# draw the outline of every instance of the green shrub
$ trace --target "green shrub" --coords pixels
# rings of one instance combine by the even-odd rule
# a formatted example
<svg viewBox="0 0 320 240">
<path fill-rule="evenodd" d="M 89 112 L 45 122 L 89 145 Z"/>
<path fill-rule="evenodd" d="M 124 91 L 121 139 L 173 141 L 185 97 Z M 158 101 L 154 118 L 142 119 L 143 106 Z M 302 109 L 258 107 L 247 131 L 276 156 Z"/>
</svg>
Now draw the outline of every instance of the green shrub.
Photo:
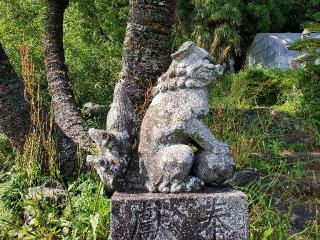
<svg viewBox="0 0 320 240">
<path fill-rule="evenodd" d="M 319 72 L 320 67 L 318 66 L 314 66 L 313 68 L 309 69 L 305 69 L 302 74 L 301 77 L 299 84 L 299 88 L 301 89 L 302 93 L 302 110 L 303 108 L 302 114 L 304 114 L 306 118 L 311 119 L 315 124 L 315 125 L 319 131 L 320 129 L 320 70 Z"/>
<path fill-rule="evenodd" d="M 300 71 L 282 71 L 271 69 L 253 68 L 244 70 L 237 73 L 227 73 L 216 86 L 212 89 L 211 94 L 211 105 L 220 104 L 241 108 L 263 106 L 270 106 L 287 104 L 288 101 L 294 101 L 300 98 L 299 94 L 294 95 L 295 99 L 291 99 L 300 79 Z"/>
<path fill-rule="evenodd" d="M 21 169 L 17 169 L 13 168 L 10 172 L 2 173 L 3 181 L 0 185 L 0 239 L 14 239 L 18 238 L 23 239 L 106 239 L 109 233 L 110 224 L 109 215 L 110 206 L 109 201 L 110 194 L 98 177 L 94 174 L 88 173 L 82 175 L 74 182 L 69 182 L 63 194 L 62 202 L 58 202 L 43 200 L 30 200 L 25 197 L 28 191 L 29 183 L 26 172 Z M 39 177 L 33 181 L 33 186 L 39 186 L 43 182 L 49 178 L 46 177 Z M 32 220 L 24 224 L 25 221 L 24 216 L 25 211 L 32 217 Z"/>
<path fill-rule="evenodd" d="M 225 74 L 218 84 L 211 89 L 210 94 L 210 106 L 214 108 L 220 107 L 225 108 L 232 108 L 243 109 L 255 107 L 271 107 L 285 112 L 291 115 L 305 119 L 312 123 L 319 132 L 320 124 L 320 70 L 319 66 L 315 65 L 311 68 L 283 71 L 272 69 L 255 68 L 243 70 L 237 73 L 231 73 Z"/>
</svg>

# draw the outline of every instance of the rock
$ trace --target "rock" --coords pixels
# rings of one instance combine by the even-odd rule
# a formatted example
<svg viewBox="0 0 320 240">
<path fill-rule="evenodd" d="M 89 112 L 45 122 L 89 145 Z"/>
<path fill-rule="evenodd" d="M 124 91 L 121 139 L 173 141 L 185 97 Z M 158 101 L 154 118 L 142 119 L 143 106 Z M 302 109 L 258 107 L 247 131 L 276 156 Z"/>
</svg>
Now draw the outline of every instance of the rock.
<svg viewBox="0 0 320 240">
<path fill-rule="evenodd" d="M 235 163 L 232 157 L 225 153 L 229 152 L 229 148 L 226 152 L 218 153 L 214 153 L 207 151 L 198 151 L 196 154 L 193 170 L 194 175 L 199 177 L 201 179 L 206 183 L 210 185 L 223 185 L 229 180 L 233 177 L 233 175 L 235 168 Z M 223 147 L 219 148 L 223 150 Z"/>
<path fill-rule="evenodd" d="M 302 178 L 297 179 L 297 184 L 299 188 L 300 193 L 303 194 L 307 194 L 311 195 L 320 196 L 320 184 L 319 179 L 318 181 L 315 175 L 313 176 L 309 176 Z"/>
<path fill-rule="evenodd" d="M 46 201 L 57 205 L 62 203 L 63 198 L 64 194 L 64 190 L 61 184 L 57 181 L 48 181 L 41 185 L 41 186 L 29 188 L 28 192 L 26 196 L 26 199 L 31 200 L 38 202 Z M 29 224 L 35 217 L 35 210 L 34 210 L 32 205 L 27 205 L 23 213 L 23 224 L 24 226 Z"/>
<path fill-rule="evenodd" d="M 260 177 L 261 177 L 259 172 L 255 170 L 243 170 L 235 173 L 233 180 L 235 185 L 239 187 L 243 187 L 251 183 L 260 179 Z"/>
<path fill-rule="evenodd" d="M 294 229 L 293 228 L 294 232 L 297 232 L 302 230 L 306 228 L 307 225 L 313 222 L 317 222 L 317 224 L 320 224 L 319 211 L 319 205 L 304 204 L 300 204 L 295 206 L 294 206 L 292 210 L 292 216 L 291 218 Z"/>
<path fill-rule="evenodd" d="M 284 175 L 277 175 L 273 176 L 268 176 L 261 179 L 260 184 L 260 188 L 264 190 L 264 195 L 267 201 L 271 201 L 276 205 L 274 206 L 283 212 L 287 213 L 290 206 L 289 204 L 298 205 L 301 203 L 301 200 L 297 201 L 299 199 L 308 197 L 312 199 L 317 199 L 320 191 L 320 187 L 319 183 L 316 178 L 310 176 L 302 178 L 292 178 L 288 176 Z"/>
<path fill-rule="evenodd" d="M 320 168 L 320 152 L 293 152 L 284 151 L 284 152 L 279 154 L 269 153 L 251 153 L 249 157 L 253 160 L 267 161 L 268 162 L 277 161 L 281 160 L 290 165 L 292 165 L 296 163 L 300 163 L 304 165 L 307 169 L 312 169 L 319 170 Z"/>
<path fill-rule="evenodd" d="M 222 66 L 214 65 L 212 56 L 203 49 L 199 48 L 192 42 L 186 42 L 172 56 L 173 60 L 168 71 L 159 78 L 157 86 L 153 90 L 154 97 L 143 119 L 141 126 L 139 149 L 141 172 L 146 171 L 148 179 L 147 187 L 150 192 L 174 192 L 197 191 L 202 184 L 189 185 L 192 183 L 199 183 L 203 181 L 209 184 L 222 185 L 232 177 L 235 165 L 228 146 L 215 138 L 208 127 L 204 123 L 203 118 L 209 111 L 208 87 L 216 83 L 218 78 L 222 73 Z M 194 158 L 192 145 L 198 149 Z M 194 177 L 194 181 L 189 181 L 189 177 Z"/>
<path fill-rule="evenodd" d="M 245 240 L 249 239 L 248 207 L 246 195 L 241 192 L 228 189 L 219 190 L 213 188 L 207 189 L 205 193 L 188 193 L 172 194 L 150 193 L 138 194 L 116 193 L 113 196 L 111 202 L 111 240 L 125 240 L 129 239 L 140 240 L 220 240 Z"/>
<path fill-rule="evenodd" d="M 55 181 L 48 181 L 43 184 L 43 185 L 36 187 L 34 187 L 30 188 L 26 197 L 28 199 L 36 200 L 38 201 L 45 200 L 56 203 L 59 203 L 62 199 L 64 191 L 62 186 L 59 182 Z"/>
<path fill-rule="evenodd" d="M 296 194 L 300 191 L 297 180 L 288 176 L 284 175 L 269 175 L 261 179 L 261 187 L 266 190 L 265 191 L 265 196 L 267 197 L 280 196 L 284 197 L 284 195 L 288 196 Z"/>
</svg>

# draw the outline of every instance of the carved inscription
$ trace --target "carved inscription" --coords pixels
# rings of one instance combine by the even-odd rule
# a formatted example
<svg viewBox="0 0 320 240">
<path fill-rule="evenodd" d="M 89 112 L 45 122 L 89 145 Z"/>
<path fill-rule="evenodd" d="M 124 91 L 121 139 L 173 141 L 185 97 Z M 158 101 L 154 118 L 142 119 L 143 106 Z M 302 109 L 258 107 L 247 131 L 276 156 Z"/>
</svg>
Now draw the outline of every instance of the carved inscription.
<svg viewBox="0 0 320 240">
<path fill-rule="evenodd" d="M 216 240 L 225 239 L 226 235 L 228 235 L 231 230 L 231 226 L 228 223 L 230 219 L 231 215 L 229 211 L 228 212 L 227 204 L 222 200 L 217 199 L 215 203 L 214 209 L 215 229 Z"/>
<path fill-rule="evenodd" d="M 248 225 L 247 201 L 244 194 L 240 192 L 234 191 L 228 189 L 228 191 L 208 194 L 145 194 L 144 195 L 136 194 L 134 198 L 127 194 L 121 193 L 115 193 L 115 199 L 111 208 L 112 214 L 112 240 L 214 240 L 249 240 Z"/>
<path fill-rule="evenodd" d="M 159 225 L 160 216 L 159 213 L 159 208 L 154 204 L 143 204 L 143 206 L 141 206 L 135 209 L 135 212 L 136 224 L 133 235 L 133 240 L 151 240 L 155 239 L 158 231 Z"/>
<path fill-rule="evenodd" d="M 205 239 L 224 239 L 225 234 L 227 234 L 231 230 L 229 225 L 227 223 L 231 216 L 231 215 L 228 211 L 226 203 L 224 201 L 216 199 L 211 199 L 206 202 L 206 205 L 205 210 L 206 216 L 202 219 L 201 224 L 201 225 L 203 229 L 201 233 L 199 234 Z"/>
</svg>

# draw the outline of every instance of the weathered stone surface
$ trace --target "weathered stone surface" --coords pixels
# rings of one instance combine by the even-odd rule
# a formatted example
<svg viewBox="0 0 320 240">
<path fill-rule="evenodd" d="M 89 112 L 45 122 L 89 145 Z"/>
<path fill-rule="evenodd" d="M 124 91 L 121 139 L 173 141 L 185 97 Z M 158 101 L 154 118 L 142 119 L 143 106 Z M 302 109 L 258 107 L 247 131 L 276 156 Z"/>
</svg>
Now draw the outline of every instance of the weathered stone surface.
<svg viewBox="0 0 320 240">
<path fill-rule="evenodd" d="M 217 140 L 203 121 L 203 117 L 209 112 L 208 88 L 217 82 L 223 71 L 222 65 L 214 65 L 213 57 L 203 49 L 199 48 L 192 42 L 186 42 L 172 56 L 173 60 L 168 71 L 159 78 L 157 86 L 153 88 L 154 97 L 143 119 L 141 127 L 139 147 L 141 172 L 146 170 L 148 178 L 147 187 L 150 192 L 178 192 L 195 191 L 202 187 L 204 182 L 210 185 L 222 185 L 233 176 L 235 164 L 228 145 Z M 198 150 L 194 155 L 193 144 Z"/>
<path fill-rule="evenodd" d="M 189 193 L 171 194 L 151 193 L 139 194 L 115 193 L 112 198 L 111 219 L 111 240 L 117 240 L 210 240 L 242 240 L 249 239 L 248 224 L 248 212 L 247 199 L 245 194 L 236 190 L 211 188 L 202 193 Z"/>
<path fill-rule="evenodd" d="M 97 172 L 102 180 L 108 187 L 117 189 L 118 182 L 124 175 L 127 169 L 126 169 L 131 157 L 133 141 L 134 141 L 133 137 L 135 134 L 135 125 L 136 117 L 130 100 L 127 96 L 127 92 L 123 81 L 120 81 L 115 87 L 113 101 L 107 117 L 106 130 L 96 129 L 93 128 L 89 129 L 89 135 L 95 142 L 99 150 L 99 155 L 96 156 L 92 155 L 87 155 L 87 161 Z"/>
<path fill-rule="evenodd" d="M 301 231 L 305 229 L 306 225 L 313 223 L 312 222 L 320 224 L 320 219 L 318 215 L 319 208 L 320 206 L 315 204 L 314 205 L 310 204 L 299 204 L 294 206 L 293 205 L 291 219 L 293 224 L 293 228 L 296 232 Z"/>
<path fill-rule="evenodd" d="M 64 190 L 62 186 L 59 182 L 53 181 L 55 182 L 48 181 L 43 184 L 43 185 L 36 187 L 29 188 L 28 194 L 26 196 L 27 199 L 37 200 L 38 201 L 45 200 L 57 203 L 60 202 L 63 196 Z"/>
<path fill-rule="evenodd" d="M 88 102 L 84 104 L 81 110 L 81 112 L 84 116 L 89 117 L 99 116 L 107 114 L 109 107 L 106 105 L 102 105 L 91 102 Z"/>
<path fill-rule="evenodd" d="M 246 169 L 235 173 L 233 180 L 235 185 L 239 187 L 243 187 L 251 183 L 260 179 L 261 178 L 260 174 L 257 170 L 251 169 Z"/>
<path fill-rule="evenodd" d="M 195 156 L 195 160 L 193 169 L 193 173 L 205 182 L 209 184 L 222 185 L 232 178 L 235 168 L 235 164 L 233 159 L 229 153 L 229 146 L 221 142 L 216 152 L 210 152 L 203 150 L 198 151 Z"/>
<path fill-rule="evenodd" d="M 117 191 L 131 191 L 138 192 L 147 191 L 145 186 L 146 174 L 140 172 L 139 165 L 138 144 L 140 124 L 145 111 L 151 100 L 151 94 L 149 94 L 149 87 L 154 85 L 158 77 L 169 68 L 170 60 L 170 55 L 172 47 L 172 28 L 174 20 L 176 1 L 172 0 L 161 1 L 149 0 L 143 1 L 139 0 L 129 1 L 125 1 L 130 3 L 130 10 L 128 17 L 126 32 L 123 47 L 123 53 L 120 76 L 120 82 L 123 87 L 119 86 L 126 91 L 123 97 L 117 98 L 119 88 L 115 88 L 114 95 L 114 100 L 111 107 L 112 114 L 109 113 L 107 119 L 107 133 L 110 121 L 116 133 L 117 145 L 117 149 L 104 147 L 106 154 L 100 154 L 101 162 L 103 166 L 99 166 L 99 158 L 94 158 L 90 157 L 89 162 L 92 160 L 92 164 L 99 174 L 101 178 L 107 185 Z M 91 135 L 101 151 L 101 140 L 108 145 L 114 144 L 104 138 L 107 134 L 99 131 L 91 130 Z M 125 129 L 130 137 L 121 136 L 117 136 L 125 133 L 124 129 L 116 129 L 118 124 L 123 126 L 126 121 L 130 124 Z M 125 154 L 130 153 L 128 156 L 117 156 L 121 147 L 125 148 Z M 117 166 L 117 170 L 113 171 L 113 166 Z M 133 129 L 137 129 L 135 133 L 131 133 Z M 114 159 L 118 162 L 113 164 Z"/>
<path fill-rule="evenodd" d="M 61 183 L 57 181 L 46 181 L 45 183 L 40 186 L 34 187 L 29 188 L 28 191 L 27 195 L 24 197 L 28 200 L 32 200 L 34 202 L 39 202 L 46 201 L 51 203 L 52 204 L 59 205 L 63 204 L 64 196 L 64 191 L 63 187 Z M 33 206 L 27 205 L 23 213 L 23 224 L 24 226 L 29 224 L 32 220 L 36 218 L 36 213 L 32 207 Z"/>
</svg>

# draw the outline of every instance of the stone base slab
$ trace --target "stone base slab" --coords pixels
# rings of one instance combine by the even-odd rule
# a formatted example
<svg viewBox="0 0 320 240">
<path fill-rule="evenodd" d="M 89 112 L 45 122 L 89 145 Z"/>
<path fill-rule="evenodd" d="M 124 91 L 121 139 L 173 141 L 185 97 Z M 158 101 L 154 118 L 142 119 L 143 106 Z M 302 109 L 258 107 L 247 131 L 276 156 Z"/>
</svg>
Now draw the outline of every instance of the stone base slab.
<svg viewBox="0 0 320 240">
<path fill-rule="evenodd" d="M 249 239 L 248 207 L 246 195 L 238 191 L 227 189 L 219 190 L 212 188 L 203 193 L 188 193 L 172 194 L 150 193 L 135 194 L 121 193 L 115 193 L 112 198 L 111 215 L 111 240 L 220 240 L 245 240 Z"/>
</svg>

